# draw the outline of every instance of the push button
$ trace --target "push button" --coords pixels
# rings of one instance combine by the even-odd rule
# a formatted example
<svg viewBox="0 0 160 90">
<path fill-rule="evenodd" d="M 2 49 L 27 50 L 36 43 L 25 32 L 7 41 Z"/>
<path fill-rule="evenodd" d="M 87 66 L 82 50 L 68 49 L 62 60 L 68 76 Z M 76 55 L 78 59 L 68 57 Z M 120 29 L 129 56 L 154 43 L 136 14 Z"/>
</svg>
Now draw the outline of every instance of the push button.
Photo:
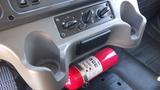
<svg viewBox="0 0 160 90">
<path fill-rule="evenodd" d="M 28 4 L 27 0 L 17 0 L 17 2 L 20 8 L 27 7 L 28 5 Z"/>
<path fill-rule="evenodd" d="M 33 5 L 41 3 L 40 2 L 40 0 L 31 0 L 32 4 Z"/>
</svg>

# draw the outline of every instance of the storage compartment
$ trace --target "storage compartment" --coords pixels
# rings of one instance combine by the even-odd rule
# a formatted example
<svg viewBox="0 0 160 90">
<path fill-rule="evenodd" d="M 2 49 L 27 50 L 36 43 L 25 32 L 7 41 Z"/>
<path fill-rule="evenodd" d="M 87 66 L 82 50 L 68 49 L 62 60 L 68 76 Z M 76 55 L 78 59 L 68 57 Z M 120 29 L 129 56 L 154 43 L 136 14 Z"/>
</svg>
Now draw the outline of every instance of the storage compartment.
<svg viewBox="0 0 160 90">
<path fill-rule="evenodd" d="M 107 32 L 102 32 L 92 36 L 80 41 L 80 42 L 77 46 L 76 50 L 76 54 L 79 55 L 87 52 L 97 47 L 99 47 L 99 46 L 104 44 L 104 42 L 105 44 L 108 39 L 108 35 L 109 37 L 110 30 L 105 31 Z"/>
</svg>

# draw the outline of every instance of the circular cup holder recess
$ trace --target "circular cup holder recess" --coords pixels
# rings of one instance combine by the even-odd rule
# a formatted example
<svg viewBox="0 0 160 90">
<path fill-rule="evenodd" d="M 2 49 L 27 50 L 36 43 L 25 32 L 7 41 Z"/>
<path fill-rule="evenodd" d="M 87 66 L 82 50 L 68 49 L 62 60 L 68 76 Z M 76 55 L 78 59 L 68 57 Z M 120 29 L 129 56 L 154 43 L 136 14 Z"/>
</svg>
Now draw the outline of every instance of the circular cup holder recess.
<svg viewBox="0 0 160 90">
<path fill-rule="evenodd" d="M 45 62 L 38 63 L 38 66 L 40 66 L 48 68 L 54 73 L 55 73 L 59 70 L 59 66 L 57 62 L 54 62 L 56 61 L 51 59 L 47 59 L 45 60 L 41 60 Z"/>
</svg>

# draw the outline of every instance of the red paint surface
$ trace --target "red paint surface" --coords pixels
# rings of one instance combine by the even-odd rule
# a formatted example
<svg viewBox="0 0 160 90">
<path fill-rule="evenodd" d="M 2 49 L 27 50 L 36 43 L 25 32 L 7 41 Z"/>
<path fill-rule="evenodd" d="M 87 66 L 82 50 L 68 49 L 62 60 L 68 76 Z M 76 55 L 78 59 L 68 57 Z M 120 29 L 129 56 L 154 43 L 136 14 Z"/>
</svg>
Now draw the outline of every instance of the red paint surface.
<svg viewBox="0 0 160 90">
<path fill-rule="evenodd" d="M 104 48 L 104 49 L 96 53 L 95 56 L 100 62 L 102 66 L 103 70 L 103 72 L 107 70 L 113 66 L 118 63 L 118 56 L 115 51 L 111 48 Z M 80 72 L 75 66 L 71 66 L 69 70 L 69 76 L 67 82 L 66 81 L 65 88 L 66 88 L 70 90 L 76 90 L 82 86 L 85 82 L 83 77 Z"/>
</svg>

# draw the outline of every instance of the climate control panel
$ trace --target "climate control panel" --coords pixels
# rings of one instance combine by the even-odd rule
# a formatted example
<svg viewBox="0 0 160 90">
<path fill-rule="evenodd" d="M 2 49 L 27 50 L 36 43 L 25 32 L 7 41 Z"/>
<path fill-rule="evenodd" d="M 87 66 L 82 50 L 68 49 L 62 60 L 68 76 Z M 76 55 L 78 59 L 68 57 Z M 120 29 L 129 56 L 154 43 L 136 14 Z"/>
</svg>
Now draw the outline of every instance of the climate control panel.
<svg viewBox="0 0 160 90">
<path fill-rule="evenodd" d="M 56 24 L 59 31 L 61 37 L 64 38 L 72 35 L 77 33 L 88 29 L 95 26 L 102 24 L 111 20 L 114 19 L 114 15 L 110 4 L 109 2 L 104 2 L 102 3 L 101 3 L 87 7 L 86 7 L 82 9 L 71 12 L 66 14 L 60 15 L 54 18 Z"/>
</svg>

